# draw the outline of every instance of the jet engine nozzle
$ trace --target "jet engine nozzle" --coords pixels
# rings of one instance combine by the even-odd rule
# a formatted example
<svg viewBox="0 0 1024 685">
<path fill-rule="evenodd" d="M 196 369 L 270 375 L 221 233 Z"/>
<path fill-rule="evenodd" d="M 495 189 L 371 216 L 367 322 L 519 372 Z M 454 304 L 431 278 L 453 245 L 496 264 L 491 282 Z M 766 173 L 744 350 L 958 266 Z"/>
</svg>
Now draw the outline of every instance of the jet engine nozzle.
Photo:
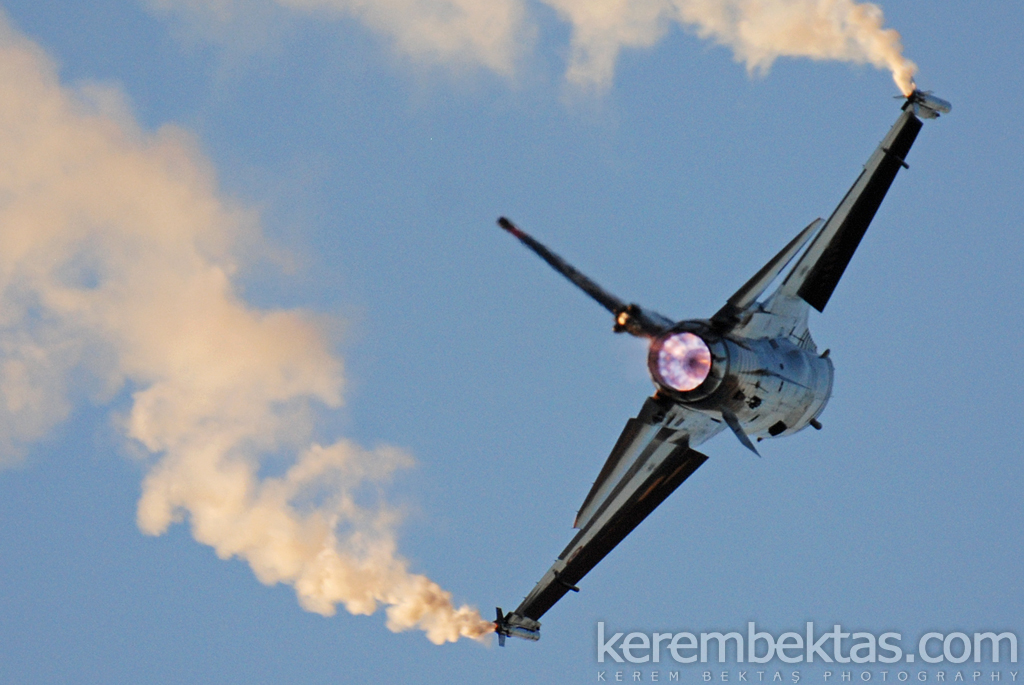
<svg viewBox="0 0 1024 685">
<path fill-rule="evenodd" d="M 648 355 L 648 365 L 652 378 L 658 386 L 681 401 L 691 401 L 704 398 L 716 389 L 721 381 L 727 366 L 727 351 L 718 336 L 712 334 L 706 324 L 694 321 L 682 323 L 663 334 L 652 339 Z"/>
<path fill-rule="evenodd" d="M 710 350 L 702 338 L 692 332 L 678 332 L 669 335 L 660 340 L 656 354 L 657 373 L 660 380 L 677 391 L 686 392 L 697 388 L 708 376 L 711 368 L 712 358 Z"/>
</svg>

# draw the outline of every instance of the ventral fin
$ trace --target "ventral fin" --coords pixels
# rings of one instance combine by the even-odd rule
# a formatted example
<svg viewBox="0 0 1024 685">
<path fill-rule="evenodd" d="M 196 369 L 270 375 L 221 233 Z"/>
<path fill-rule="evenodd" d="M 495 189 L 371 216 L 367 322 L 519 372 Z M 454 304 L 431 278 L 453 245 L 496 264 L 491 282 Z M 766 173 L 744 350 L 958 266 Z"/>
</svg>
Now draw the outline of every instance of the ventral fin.
<svg viewBox="0 0 1024 685">
<path fill-rule="evenodd" d="M 721 411 L 723 419 L 742 444 L 759 457 L 761 456 L 750 439 L 743 430 L 738 418 L 734 412 L 724 407 Z"/>
</svg>

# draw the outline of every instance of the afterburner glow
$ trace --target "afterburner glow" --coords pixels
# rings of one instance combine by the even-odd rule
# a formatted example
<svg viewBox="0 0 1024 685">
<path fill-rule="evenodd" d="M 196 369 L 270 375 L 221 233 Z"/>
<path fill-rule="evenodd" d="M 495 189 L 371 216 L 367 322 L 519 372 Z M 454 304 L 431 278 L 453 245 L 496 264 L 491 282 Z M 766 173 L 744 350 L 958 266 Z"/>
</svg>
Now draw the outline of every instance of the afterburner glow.
<svg viewBox="0 0 1024 685">
<path fill-rule="evenodd" d="M 670 335 L 663 340 L 657 355 L 657 369 L 662 381 L 678 391 L 689 391 L 698 387 L 707 377 L 711 368 L 711 352 L 703 340 L 693 333 L 682 332 Z"/>
</svg>

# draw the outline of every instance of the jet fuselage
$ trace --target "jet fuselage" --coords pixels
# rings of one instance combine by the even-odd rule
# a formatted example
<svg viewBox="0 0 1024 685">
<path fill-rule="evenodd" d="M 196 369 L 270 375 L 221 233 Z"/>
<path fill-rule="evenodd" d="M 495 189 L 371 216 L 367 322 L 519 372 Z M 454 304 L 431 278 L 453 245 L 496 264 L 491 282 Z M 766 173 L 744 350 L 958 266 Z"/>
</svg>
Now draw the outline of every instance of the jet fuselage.
<svg viewBox="0 0 1024 685">
<path fill-rule="evenodd" d="M 796 344 L 789 336 L 754 338 L 717 334 L 711 322 L 700 320 L 682 321 L 651 343 L 648 363 L 649 371 L 659 391 L 682 405 L 709 415 L 716 421 L 722 418 L 723 411 L 736 416 L 745 434 L 756 439 L 793 434 L 808 426 L 823 410 L 830 396 L 834 372 L 830 356 L 818 354 L 808 335 Z M 679 391 L 659 369 L 659 359 L 665 357 L 662 342 L 679 333 L 689 333 L 700 338 L 710 352 L 710 367 L 704 380 L 692 389 Z M 704 441 L 701 436 L 690 434 L 690 444 L 694 446 Z"/>
</svg>

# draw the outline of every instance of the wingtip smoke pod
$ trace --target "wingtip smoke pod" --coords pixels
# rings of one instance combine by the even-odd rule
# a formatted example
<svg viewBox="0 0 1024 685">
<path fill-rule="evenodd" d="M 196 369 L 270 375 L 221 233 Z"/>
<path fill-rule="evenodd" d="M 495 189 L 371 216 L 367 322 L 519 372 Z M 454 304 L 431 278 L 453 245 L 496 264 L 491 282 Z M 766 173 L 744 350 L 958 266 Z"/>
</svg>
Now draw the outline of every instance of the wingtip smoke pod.
<svg viewBox="0 0 1024 685">
<path fill-rule="evenodd" d="M 922 118 L 933 119 L 937 118 L 942 114 L 948 114 L 952 107 L 951 103 L 935 96 L 929 91 L 922 91 L 915 89 L 907 99 L 907 104 L 913 108 L 914 114 Z"/>
</svg>

